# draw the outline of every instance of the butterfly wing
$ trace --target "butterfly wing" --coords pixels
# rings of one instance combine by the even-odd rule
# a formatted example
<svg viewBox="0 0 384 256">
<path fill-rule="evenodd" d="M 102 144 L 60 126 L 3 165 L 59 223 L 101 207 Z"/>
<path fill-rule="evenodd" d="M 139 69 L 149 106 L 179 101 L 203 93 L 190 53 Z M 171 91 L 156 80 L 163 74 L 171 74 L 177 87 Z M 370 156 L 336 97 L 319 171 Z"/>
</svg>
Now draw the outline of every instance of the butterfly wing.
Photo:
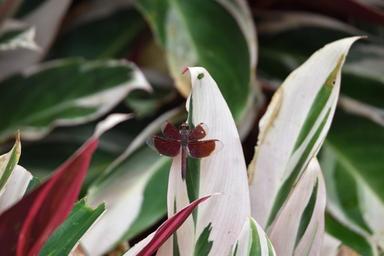
<svg viewBox="0 0 384 256">
<path fill-rule="evenodd" d="M 164 138 L 157 136 L 153 136 L 151 140 L 150 140 L 148 144 L 161 154 L 167 156 L 171 157 L 175 157 L 180 151 L 181 146 L 179 141 L 167 139 L 168 138 Z"/>
<path fill-rule="evenodd" d="M 166 121 L 162 127 L 162 132 L 166 138 L 172 139 L 175 140 L 180 140 L 181 138 L 181 136 L 178 129 L 172 124 L 167 121 L 167 123 Z"/>
<path fill-rule="evenodd" d="M 188 152 L 191 157 L 196 158 L 202 158 L 210 156 L 210 155 L 216 151 L 217 151 L 222 147 L 222 143 L 218 140 L 206 140 L 202 141 L 193 141 L 188 143 Z"/>
<path fill-rule="evenodd" d="M 191 141 L 196 141 L 204 138 L 207 134 L 207 128 L 205 124 L 204 123 L 200 123 L 193 129 L 192 130 L 189 134 L 188 139 Z"/>
</svg>

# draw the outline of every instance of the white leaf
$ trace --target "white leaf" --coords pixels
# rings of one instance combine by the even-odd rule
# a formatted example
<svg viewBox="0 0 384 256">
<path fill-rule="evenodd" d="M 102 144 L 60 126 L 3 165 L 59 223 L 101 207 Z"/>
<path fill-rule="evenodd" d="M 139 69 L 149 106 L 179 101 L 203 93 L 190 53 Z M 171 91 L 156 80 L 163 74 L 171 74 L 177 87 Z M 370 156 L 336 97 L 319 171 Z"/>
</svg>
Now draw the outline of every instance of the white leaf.
<svg viewBox="0 0 384 256">
<path fill-rule="evenodd" d="M 212 200 L 198 207 L 195 236 L 189 234 L 178 238 L 178 242 L 187 247 L 198 238 L 204 229 L 211 224 L 212 228 L 208 239 L 213 242 L 209 255 L 228 255 L 250 213 L 249 197 L 245 164 L 240 139 L 231 113 L 214 80 L 203 67 L 189 68 L 192 84 L 192 93 L 187 103 L 187 108 L 190 112 L 193 124 L 205 123 L 209 131 L 205 139 L 218 139 L 224 145 L 222 149 L 210 156 L 200 160 L 199 196 L 216 193 L 222 194 L 216 200 Z M 175 169 L 171 169 L 169 184 L 173 184 L 173 188 L 168 193 L 168 202 L 174 202 L 174 198 L 180 204 L 185 200 L 186 183 L 181 179 L 178 158 L 174 161 Z M 181 255 L 190 255 L 194 252 L 180 250 Z M 189 102 L 192 101 L 193 109 L 189 109 Z M 177 210 L 184 206 L 176 203 Z"/>
<path fill-rule="evenodd" d="M 32 179 L 32 175 L 26 170 L 22 166 L 17 165 L 12 172 L 0 196 L 0 214 L 17 202 L 17 201 L 21 199 L 25 192 L 31 179 Z"/>
</svg>

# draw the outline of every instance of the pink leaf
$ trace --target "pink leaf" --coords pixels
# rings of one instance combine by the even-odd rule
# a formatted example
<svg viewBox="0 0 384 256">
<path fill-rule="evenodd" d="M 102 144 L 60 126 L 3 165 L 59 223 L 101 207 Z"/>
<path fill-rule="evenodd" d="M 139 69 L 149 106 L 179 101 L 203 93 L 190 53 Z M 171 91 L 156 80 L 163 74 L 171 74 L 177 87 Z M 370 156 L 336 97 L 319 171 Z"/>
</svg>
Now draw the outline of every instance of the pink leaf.
<svg viewBox="0 0 384 256">
<path fill-rule="evenodd" d="M 150 256 L 156 252 L 163 243 L 167 241 L 167 240 L 184 222 L 192 212 L 198 204 L 208 199 L 211 196 L 206 196 L 201 198 L 194 201 L 166 221 L 158 228 L 153 237 L 149 242 L 136 256 Z"/>
<path fill-rule="evenodd" d="M 84 144 L 74 155 L 58 168 L 50 178 L 32 192 L 24 197 L 16 204 L 3 213 L 0 217 L 0 246 L 2 255 L 32 256 L 38 254 L 44 243 L 53 232 L 65 219 L 71 210 L 75 201 L 77 200 L 80 190 L 88 169 L 91 158 L 98 144 L 98 139 L 93 137 Z"/>
</svg>

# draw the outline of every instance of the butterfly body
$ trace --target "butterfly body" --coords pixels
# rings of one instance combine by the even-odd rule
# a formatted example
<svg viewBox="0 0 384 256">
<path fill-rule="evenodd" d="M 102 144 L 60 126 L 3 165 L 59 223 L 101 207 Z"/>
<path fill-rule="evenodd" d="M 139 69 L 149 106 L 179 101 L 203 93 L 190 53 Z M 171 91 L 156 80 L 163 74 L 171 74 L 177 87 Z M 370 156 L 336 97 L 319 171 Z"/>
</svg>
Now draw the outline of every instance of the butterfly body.
<svg viewBox="0 0 384 256">
<path fill-rule="evenodd" d="M 164 137 L 154 135 L 150 143 L 160 154 L 165 155 L 170 157 L 174 157 L 181 153 L 181 166 L 182 178 L 184 179 L 186 174 L 187 166 L 187 157 L 189 156 L 195 158 L 202 158 L 206 157 L 210 155 L 217 149 L 220 142 L 214 139 L 212 140 L 202 140 L 206 135 L 206 129 L 205 125 L 201 123 L 192 129 L 185 123 L 181 124 L 179 129 L 178 129 L 170 123 L 166 122 L 163 127 L 162 130 Z"/>
</svg>

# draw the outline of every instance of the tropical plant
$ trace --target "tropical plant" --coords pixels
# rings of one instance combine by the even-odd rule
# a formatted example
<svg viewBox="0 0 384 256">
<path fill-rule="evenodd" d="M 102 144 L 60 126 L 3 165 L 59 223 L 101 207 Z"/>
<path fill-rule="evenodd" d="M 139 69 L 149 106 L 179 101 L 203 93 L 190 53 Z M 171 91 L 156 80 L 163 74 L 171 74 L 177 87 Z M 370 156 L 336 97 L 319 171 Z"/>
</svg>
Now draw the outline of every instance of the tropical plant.
<svg viewBox="0 0 384 256">
<path fill-rule="evenodd" d="M 266 255 L 380 255 L 384 250 L 384 204 L 382 156 L 384 152 L 383 69 L 384 50 L 381 32 L 384 16 L 380 2 L 323 1 L 319 4 L 305 1 L 265 0 L 255 2 L 240 0 L 193 1 L 171 0 L 107 1 L 34 0 L 28 1 L 2 0 L 0 6 L 0 148 L 3 153 L 0 157 L 0 244 L 3 255 L 166 255 L 231 255 L 235 256 Z M 207 134 L 204 138 L 219 140 L 223 147 L 206 158 L 188 158 L 186 177 L 182 177 L 180 153 L 172 158 L 160 155 L 145 144 L 167 121 L 175 124 L 186 123 L 192 128 L 204 122 Z"/>
</svg>

